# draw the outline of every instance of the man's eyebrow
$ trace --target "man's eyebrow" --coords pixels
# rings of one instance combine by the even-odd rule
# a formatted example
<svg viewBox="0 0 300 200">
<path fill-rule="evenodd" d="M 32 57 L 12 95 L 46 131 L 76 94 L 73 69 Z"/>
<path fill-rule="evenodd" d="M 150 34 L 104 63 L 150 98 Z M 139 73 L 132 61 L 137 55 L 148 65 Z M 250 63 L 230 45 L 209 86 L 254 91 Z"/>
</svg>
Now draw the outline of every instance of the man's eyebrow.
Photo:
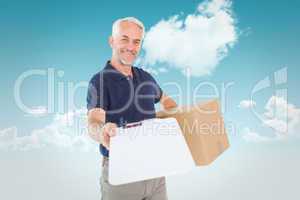
<svg viewBox="0 0 300 200">
<path fill-rule="evenodd" d="M 122 35 L 121 37 L 128 39 L 130 38 L 126 35 Z M 133 41 L 138 42 L 142 41 L 140 40 L 142 39 L 133 39 Z"/>
</svg>

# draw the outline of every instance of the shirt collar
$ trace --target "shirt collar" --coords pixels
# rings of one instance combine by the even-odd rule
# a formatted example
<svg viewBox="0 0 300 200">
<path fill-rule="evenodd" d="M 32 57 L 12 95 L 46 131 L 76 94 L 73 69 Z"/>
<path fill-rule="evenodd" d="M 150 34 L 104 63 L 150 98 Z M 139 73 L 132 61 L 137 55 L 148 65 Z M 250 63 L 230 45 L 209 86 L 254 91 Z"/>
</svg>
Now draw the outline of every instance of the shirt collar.
<svg viewBox="0 0 300 200">
<path fill-rule="evenodd" d="M 119 71 L 113 66 L 111 65 L 110 60 L 108 60 L 104 69 L 105 70 L 111 72 L 110 75 L 110 77 L 114 78 L 118 80 L 121 80 L 126 79 L 129 77 L 127 76 L 126 76 Z M 135 78 L 139 75 L 138 74 L 135 67 L 133 66 L 131 67 L 133 78 Z"/>
</svg>

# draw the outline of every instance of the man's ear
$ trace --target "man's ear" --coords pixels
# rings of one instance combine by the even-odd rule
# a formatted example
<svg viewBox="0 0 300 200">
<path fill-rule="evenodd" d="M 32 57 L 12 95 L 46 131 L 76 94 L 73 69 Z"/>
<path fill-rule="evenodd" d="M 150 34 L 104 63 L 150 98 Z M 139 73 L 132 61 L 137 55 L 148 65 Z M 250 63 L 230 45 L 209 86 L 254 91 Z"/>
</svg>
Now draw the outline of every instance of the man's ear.
<svg viewBox="0 0 300 200">
<path fill-rule="evenodd" d="M 113 48 L 113 37 L 111 35 L 108 40 L 110 47 Z"/>
</svg>

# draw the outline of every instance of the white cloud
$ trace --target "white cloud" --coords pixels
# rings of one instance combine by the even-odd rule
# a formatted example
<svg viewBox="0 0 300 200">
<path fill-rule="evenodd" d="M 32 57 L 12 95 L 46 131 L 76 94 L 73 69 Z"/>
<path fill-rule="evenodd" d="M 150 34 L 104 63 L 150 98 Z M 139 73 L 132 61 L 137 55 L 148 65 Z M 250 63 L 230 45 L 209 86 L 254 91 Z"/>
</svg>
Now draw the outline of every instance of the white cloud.
<svg viewBox="0 0 300 200">
<path fill-rule="evenodd" d="M 17 137 L 17 128 L 15 127 L 10 127 L 12 128 L 7 128 L 3 130 L 0 131 L 0 150 L 1 148 L 1 147 L 7 149 L 9 149 L 14 142 L 16 137 Z"/>
<path fill-rule="evenodd" d="M 247 109 L 253 107 L 257 106 L 256 105 L 256 102 L 251 100 L 242 100 L 239 105 L 238 107 L 240 108 L 244 108 Z"/>
<path fill-rule="evenodd" d="M 256 132 L 251 130 L 250 128 L 246 127 L 242 132 L 243 136 L 242 136 L 246 141 L 253 142 L 269 142 L 274 140 L 279 139 L 276 135 L 275 137 L 270 137 L 264 136 Z"/>
<path fill-rule="evenodd" d="M 296 105 L 290 104 L 288 103 L 286 99 L 282 97 L 272 96 L 268 101 L 265 107 L 264 119 L 263 123 L 267 126 L 271 127 L 272 128 L 277 132 L 284 134 L 291 135 L 295 135 L 299 134 L 300 129 L 300 109 L 295 106 Z"/>
<path fill-rule="evenodd" d="M 256 142 L 261 141 L 267 141 L 277 139 L 286 139 L 290 137 L 299 137 L 300 125 L 300 109 L 294 105 L 287 102 L 286 98 L 275 96 L 271 96 L 264 107 L 265 111 L 260 117 L 262 121 L 263 126 L 273 129 L 273 137 L 267 137 L 262 134 L 252 131 L 248 128 L 245 128 L 243 138 L 248 141 L 252 141 Z M 245 107 L 252 108 L 249 106 L 243 106 Z M 246 104 L 249 105 L 251 104 Z"/>
<path fill-rule="evenodd" d="M 12 128 L 7 128 L 3 130 L 0 131 L 0 142 L 8 142 L 14 140 L 15 136 L 16 138 L 17 132 L 17 128 L 15 127 L 10 127 Z"/>
<path fill-rule="evenodd" d="M 41 129 L 37 129 L 32 131 L 30 135 L 26 136 L 17 136 L 17 130 L 15 127 L 6 129 L 0 132 L 0 150 L 26 151 L 36 149 L 47 149 L 69 151 L 79 151 L 83 152 L 92 151 L 97 151 L 97 145 L 89 137 L 87 133 L 87 129 L 86 110 L 76 110 L 63 114 L 58 114 L 54 117 L 52 122 L 48 125 Z"/>
<path fill-rule="evenodd" d="M 164 67 L 160 67 L 159 69 L 158 67 L 158 71 L 162 73 L 164 73 L 168 72 L 168 69 Z"/>
<path fill-rule="evenodd" d="M 198 76 L 211 74 L 217 65 L 223 58 L 227 56 L 229 48 L 233 46 L 237 41 L 237 36 L 235 24 L 235 20 L 232 13 L 230 0 L 214 0 L 212 1 L 206 1 L 200 4 L 196 12 L 188 15 L 183 19 L 178 15 L 173 16 L 166 20 L 163 19 L 153 26 L 146 34 L 143 46 L 145 52 L 143 64 L 148 65 L 153 65 L 157 63 L 165 63 L 180 70 L 185 74 L 188 66 L 191 75 Z"/>
<path fill-rule="evenodd" d="M 205 1 L 198 6 L 198 10 L 201 12 L 208 14 L 212 14 L 216 13 L 221 9 L 225 10 L 229 12 L 230 12 L 230 8 L 232 3 L 231 1 L 217 0 L 211 1 L 211 2 L 207 0 L 208 1 Z"/>
</svg>

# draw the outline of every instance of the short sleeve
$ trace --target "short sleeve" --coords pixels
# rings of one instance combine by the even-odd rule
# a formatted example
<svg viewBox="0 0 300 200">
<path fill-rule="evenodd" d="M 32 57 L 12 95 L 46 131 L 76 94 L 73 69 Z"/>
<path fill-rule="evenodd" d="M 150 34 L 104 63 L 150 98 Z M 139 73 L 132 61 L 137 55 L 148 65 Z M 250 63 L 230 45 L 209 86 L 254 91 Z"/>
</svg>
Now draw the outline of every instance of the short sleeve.
<svg viewBox="0 0 300 200">
<path fill-rule="evenodd" d="M 163 92 L 161 88 L 154 78 L 151 74 L 147 72 L 148 75 L 152 83 L 153 81 L 154 85 L 155 97 L 154 102 L 157 103 L 161 100 L 161 99 Z"/>
<path fill-rule="evenodd" d="M 156 91 L 157 91 L 155 99 L 155 103 L 158 103 L 161 99 L 163 92 L 160 86 L 156 83 L 156 88 L 157 86 Z M 154 81 L 156 82 L 155 79 Z"/>
<path fill-rule="evenodd" d="M 101 108 L 105 110 L 108 110 L 109 102 L 108 90 L 106 88 L 104 83 L 103 76 L 101 76 L 98 74 L 97 74 L 93 76 L 93 77 L 90 81 L 88 86 L 87 97 L 87 109 L 90 110 L 94 108 Z"/>
</svg>

